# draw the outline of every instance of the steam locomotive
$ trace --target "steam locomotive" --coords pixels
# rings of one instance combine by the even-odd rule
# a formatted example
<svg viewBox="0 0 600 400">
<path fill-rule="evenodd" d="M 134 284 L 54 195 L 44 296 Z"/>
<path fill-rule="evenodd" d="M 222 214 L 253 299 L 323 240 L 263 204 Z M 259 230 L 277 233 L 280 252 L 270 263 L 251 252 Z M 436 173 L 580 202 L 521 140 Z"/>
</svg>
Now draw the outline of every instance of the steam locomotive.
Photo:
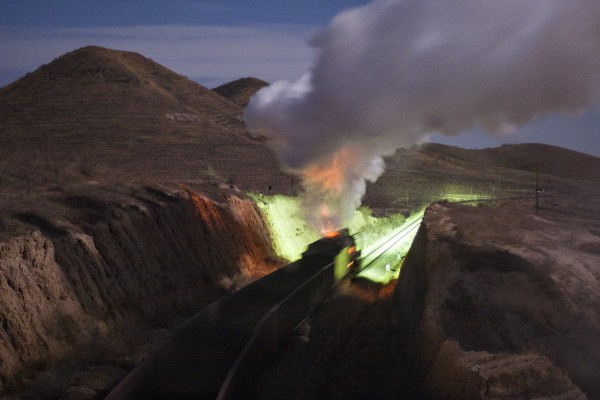
<svg viewBox="0 0 600 400">
<path fill-rule="evenodd" d="M 307 250 L 303 254 L 303 260 L 317 260 L 326 264 L 334 261 L 334 276 L 337 281 L 347 274 L 353 274 L 357 272 L 359 267 L 360 250 L 357 250 L 355 240 L 346 227 L 336 231 L 333 231 L 322 238 L 309 245 Z"/>
</svg>

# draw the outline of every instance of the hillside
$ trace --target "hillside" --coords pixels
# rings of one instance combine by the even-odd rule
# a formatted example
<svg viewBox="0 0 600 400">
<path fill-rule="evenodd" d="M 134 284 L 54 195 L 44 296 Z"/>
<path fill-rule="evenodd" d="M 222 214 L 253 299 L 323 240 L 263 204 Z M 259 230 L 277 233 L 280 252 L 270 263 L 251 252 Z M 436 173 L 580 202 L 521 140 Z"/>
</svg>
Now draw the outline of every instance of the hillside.
<svg viewBox="0 0 600 400">
<path fill-rule="evenodd" d="M 429 144 L 426 149 L 451 157 L 475 164 L 531 171 L 537 170 L 542 173 L 549 174 L 564 178 L 583 180 L 589 179 L 594 180 L 600 180 L 600 159 L 596 157 L 560 147 L 544 144 L 527 143 L 529 144 L 516 144 L 478 150 L 471 150 L 437 144 Z"/>
<path fill-rule="evenodd" d="M 212 301 L 275 269 L 283 261 L 276 256 L 261 209 L 243 196 L 250 191 L 290 194 L 298 190 L 265 143 L 248 136 L 241 117 L 244 103 L 266 83 L 253 78 L 242 78 L 212 91 L 135 53 L 90 46 L 68 53 L 0 90 L 0 321 L 0 398 L 102 398 L 122 375 L 156 347 L 177 324 Z M 428 264 L 428 277 L 448 283 L 451 296 L 437 296 L 426 304 L 445 313 L 423 332 L 435 326 L 445 330 L 435 345 L 452 340 L 460 345 L 459 357 L 475 356 L 485 362 L 488 353 L 501 358 L 514 349 L 505 343 L 491 348 L 454 321 L 464 317 L 466 325 L 472 315 L 457 313 L 443 301 L 477 306 L 482 339 L 495 340 L 489 329 L 510 329 L 512 325 L 486 320 L 490 306 L 480 288 L 489 288 L 504 299 L 545 303 L 547 293 L 556 294 L 540 263 L 521 287 L 524 291 L 542 279 L 537 296 L 513 298 L 511 278 L 492 286 L 485 271 L 464 284 L 473 266 L 470 259 L 482 259 L 478 240 L 499 244 L 499 261 L 513 261 L 503 251 L 525 258 L 540 254 L 560 282 L 559 290 L 587 279 L 594 283 L 570 292 L 588 315 L 597 316 L 597 269 L 598 241 L 600 159 L 564 149 L 540 144 L 512 145 L 476 151 L 434 144 L 420 148 L 402 149 L 386 159 L 386 170 L 376 183 L 369 183 L 363 201 L 377 215 L 413 211 L 443 198 L 455 201 L 515 197 L 521 200 L 491 202 L 489 207 L 437 206 L 428 212 L 420 237 L 428 242 L 415 245 L 412 256 L 430 261 L 443 256 L 455 275 L 445 275 L 444 263 Z M 388 303 L 364 303 L 360 295 L 349 302 L 334 300 L 340 310 L 316 316 L 309 344 L 317 359 L 293 377 L 321 382 L 322 387 L 299 386 L 315 395 L 297 398 L 324 398 L 323 393 L 354 395 L 393 388 L 408 381 L 391 375 L 402 361 L 412 368 L 413 360 L 401 360 L 402 331 L 396 319 L 410 321 L 411 315 L 397 315 L 402 306 L 412 307 L 410 287 L 424 291 L 431 288 L 413 286 L 410 274 L 404 274 L 406 293 L 397 292 Z M 591 394 L 600 390 L 573 359 L 555 352 L 546 361 L 575 372 L 573 381 Z M 436 224 L 450 229 L 453 251 L 444 253 L 446 237 L 434 235 Z M 511 332 L 507 337 L 533 354 L 555 345 L 537 348 Z M 563 323 L 548 311 L 549 330 L 531 313 L 545 335 Z M 504 314 L 521 316 L 519 307 L 496 302 Z M 533 210 L 537 177 L 541 188 L 539 217 Z M 396 379 L 391 385 L 382 386 L 382 363 L 390 360 L 391 369 L 383 371 L 383 380 Z M 286 365 L 309 360 L 303 346 L 299 355 Z M 435 381 L 450 391 L 464 388 L 442 380 Z M 569 346 L 575 347 L 580 337 L 568 330 Z M 589 263 L 571 274 L 572 261 Z M 289 381 L 283 378 L 284 396 L 289 397 Z M 464 302 L 465 294 L 486 302 Z M 552 265 L 556 252 L 568 255 Z M 599 358 L 596 350 L 585 363 L 592 363 Z M 561 304 L 562 317 L 572 310 Z M 378 358 L 372 357 L 372 347 L 378 347 Z M 2 397 L 5 391 L 13 391 L 15 397 Z M 538 340 L 533 326 L 531 344 Z M 576 325 L 573 316 L 563 325 Z M 398 398 L 401 387 L 388 398 Z M 483 264 L 491 270 L 502 266 Z M 455 268 L 457 259 L 466 267 Z M 357 365 L 364 374 L 357 378 Z"/>
<path fill-rule="evenodd" d="M 26 397 L 63 398 L 102 398 L 111 385 L 165 337 L 165 331 L 207 304 L 276 268 L 281 262 L 272 251 L 270 237 L 257 206 L 239 197 L 242 191 L 267 191 L 270 184 L 275 192 L 289 191 L 289 178 L 281 172 L 276 156 L 261 142 L 249 137 L 241 120 L 242 109 L 216 93 L 136 53 L 90 46 L 68 53 L 0 90 L 0 309 L 0 398 L 7 392 L 24 392 Z"/>
<path fill-rule="evenodd" d="M 243 108 L 247 105 L 250 99 L 257 91 L 266 86 L 268 86 L 268 83 L 256 78 L 249 77 L 247 78 L 242 78 L 219 86 L 213 89 L 214 92 L 228 99 Z"/>
<path fill-rule="evenodd" d="M 206 88 L 138 54 L 90 46 L 66 54 L 0 90 L 0 138 L 3 175 L 25 175 L 30 171 L 59 170 L 64 176 L 69 171 L 102 179 L 102 166 L 117 174 L 123 170 L 147 179 L 211 179 L 230 182 L 248 190 L 259 190 L 271 185 L 276 188 L 281 186 L 279 165 L 273 153 L 261 143 L 248 137 L 241 118 L 242 110 L 239 106 Z M 5 165 L 14 160 L 15 169 Z"/>
<path fill-rule="evenodd" d="M 539 184 L 541 202 L 548 206 L 550 199 L 563 196 L 571 196 L 580 197 L 599 193 L 597 184 L 600 180 L 600 158 L 595 157 L 562 148 L 541 144 L 506 145 L 498 148 L 479 150 L 471 150 L 438 144 L 428 144 L 419 149 L 399 149 L 394 156 L 385 158 L 386 170 L 375 183 L 367 183 L 367 195 L 362 199 L 364 203 L 370 205 L 376 213 L 387 213 L 395 210 L 410 211 L 436 201 L 446 199 L 454 201 L 473 200 L 480 198 L 535 197 L 536 184 Z"/>
</svg>

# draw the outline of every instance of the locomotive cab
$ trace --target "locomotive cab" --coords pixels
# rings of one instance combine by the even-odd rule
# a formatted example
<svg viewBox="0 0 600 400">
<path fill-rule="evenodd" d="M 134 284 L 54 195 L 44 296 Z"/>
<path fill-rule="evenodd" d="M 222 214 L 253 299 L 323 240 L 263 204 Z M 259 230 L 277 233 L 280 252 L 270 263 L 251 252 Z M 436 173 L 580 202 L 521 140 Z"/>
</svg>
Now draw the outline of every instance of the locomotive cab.
<svg viewBox="0 0 600 400">
<path fill-rule="evenodd" d="M 303 254 L 303 259 L 322 260 L 325 264 L 334 263 L 334 277 L 337 281 L 347 274 L 357 270 L 358 268 L 358 259 L 360 256 L 360 251 L 356 249 L 356 244 L 354 239 L 347 228 L 343 228 L 312 243 Z"/>
</svg>

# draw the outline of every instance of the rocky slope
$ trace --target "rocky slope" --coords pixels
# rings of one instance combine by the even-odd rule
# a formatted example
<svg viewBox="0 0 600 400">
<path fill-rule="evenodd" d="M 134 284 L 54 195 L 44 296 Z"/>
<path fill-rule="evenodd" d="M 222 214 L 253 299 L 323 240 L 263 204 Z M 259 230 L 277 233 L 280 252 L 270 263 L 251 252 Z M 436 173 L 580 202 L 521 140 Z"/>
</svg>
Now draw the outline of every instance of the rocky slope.
<svg viewBox="0 0 600 400">
<path fill-rule="evenodd" d="M 190 315 L 219 296 L 273 270 L 278 265 L 270 246 L 271 240 L 257 208 L 249 201 L 228 194 L 220 204 L 190 191 L 152 189 L 130 198 L 119 204 L 108 205 L 101 216 L 100 201 L 82 197 L 76 199 L 81 214 L 76 218 L 83 222 L 78 226 L 67 226 L 58 221 L 30 215 L 31 233 L 10 239 L 0 244 L 0 393 L 18 382 L 24 371 L 76 353 L 88 354 L 93 351 L 113 351 L 114 336 L 104 349 L 101 344 L 117 332 L 127 335 L 138 326 L 165 326 L 176 321 L 178 316 Z"/>
<path fill-rule="evenodd" d="M 479 206 L 442 202 L 428 207 L 418 234 L 404 263 L 397 283 L 379 291 L 379 298 L 368 284 L 354 285 L 341 291 L 321 306 L 263 377 L 263 388 L 259 398 L 266 400 L 283 398 L 300 399 L 456 399 L 600 399 L 600 352 L 597 345 L 600 338 L 600 203 L 599 197 L 589 197 L 584 204 L 580 198 L 554 198 L 555 204 L 541 208 L 537 216 L 530 200 L 506 201 Z"/>
<path fill-rule="evenodd" d="M 600 398 L 600 352 L 597 344 L 600 337 L 600 239 L 598 218 L 589 218 L 593 211 L 585 218 L 545 210 L 542 216 L 536 216 L 530 208 L 513 203 L 497 208 L 464 206 L 444 203 L 431 206 L 403 268 L 395 295 L 396 312 L 395 316 L 400 333 L 394 338 L 401 356 L 416 360 L 415 378 L 433 398 L 472 399 L 546 398 L 567 399 Z"/>
</svg>

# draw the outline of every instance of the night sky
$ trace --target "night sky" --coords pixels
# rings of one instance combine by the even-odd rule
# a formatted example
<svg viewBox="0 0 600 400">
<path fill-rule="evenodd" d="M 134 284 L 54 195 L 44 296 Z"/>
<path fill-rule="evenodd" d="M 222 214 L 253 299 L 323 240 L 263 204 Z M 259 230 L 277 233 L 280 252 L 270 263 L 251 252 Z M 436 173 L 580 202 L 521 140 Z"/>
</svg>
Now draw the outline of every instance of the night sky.
<svg viewBox="0 0 600 400">
<path fill-rule="evenodd" d="M 31 71 L 65 53 L 86 45 L 98 45 L 121 50 L 135 51 L 208 87 L 212 87 L 241 77 L 252 76 L 271 82 L 279 80 L 295 80 L 311 67 L 315 56 L 309 42 L 316 33 L 325 28 L 333 17 L 343 10 L 369 3 L 363 0 L 341 0 L 288 2 L 271 0 L 242 1 L 144 0 L 135 1 L 123 0 L 92 1 L 88 0 L 24 0 L 18 1 L 0 0 L 0 86 L 4 86 Z M 600 106 L 596 107 L 580 115 L 574 116 L 551 115 L 519 128 L 514 134 L 498 138 L 474 131 L 455 137 L 431 136 L 433 141 L 470 148 L 494 147 L 502 144 L 536 142 L 552 144 L 594 155 L 600 156 Z"/>
</svg>

